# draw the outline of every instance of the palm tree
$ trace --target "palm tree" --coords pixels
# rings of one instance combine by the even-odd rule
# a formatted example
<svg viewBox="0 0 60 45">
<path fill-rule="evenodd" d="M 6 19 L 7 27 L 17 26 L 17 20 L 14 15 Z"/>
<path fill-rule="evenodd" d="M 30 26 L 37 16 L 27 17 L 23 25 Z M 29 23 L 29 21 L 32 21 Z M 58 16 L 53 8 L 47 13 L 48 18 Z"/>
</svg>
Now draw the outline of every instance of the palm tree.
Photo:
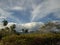
<svg viewBox="0 0 60 45">
<path fill-rule="evenodd" d="M 4 19 L 2 22 L 3 22 L 3 26 L 6 26 L 8 23 L 8 21 Z"/>
</svg>

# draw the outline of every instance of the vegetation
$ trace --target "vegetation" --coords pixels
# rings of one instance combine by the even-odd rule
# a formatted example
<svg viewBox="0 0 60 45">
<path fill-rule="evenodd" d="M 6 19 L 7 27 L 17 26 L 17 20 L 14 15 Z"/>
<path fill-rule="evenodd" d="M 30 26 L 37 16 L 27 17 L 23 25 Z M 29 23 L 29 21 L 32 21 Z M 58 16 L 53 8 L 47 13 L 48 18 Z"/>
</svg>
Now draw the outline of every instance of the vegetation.
<svg viewBox="0 0 60 45">
<path fill-rule="evenodd" d="M 23 34 L 19 35 L 14 34 L 7 36 L 6 36 L 1 39 L 0 44 L 3 45 L 59 45 L 60 43 L 60 34 Z"/>
<path fill-rule="evenodd" d="M 58 24 L 50 22 L 46 23 L 45 25 L 41 27 L 40 32 L 43 32 L 43 33 L 46 32 L 46 33 L 60 33 L 60 31 L 58 31 L 58 30 L 60 30 L 60 25 Z M 57 30 L 57 31 L 56 31 Z"/>
<path fill-rule="evenodd" d="M 22 29 L 23 34 L 24 33 L 28 33 L 28 29 Z"/>
<path fill-rule="evenodd" d="M 8 23 L 8 21 L 4 19 L 2 22 L 3 22 L 3 26 L 6 26 Z"/>
<path fill-rule="evenodd" d="M 1 29 L 0 32 L 0 45 L 60 45 L 60 33 L 28 33 L 28 29 L 22 29 L 23 33 L 24 34 L 18 34 L 18 32 L 16 32 L 15 27 L 16 29 L 16 25 L 14 24 L 11 26 L 9 27 L 11 28 L 5 27 L 5 29 Z M 52 27 L 51 26 L 53 26 L 53 27 L 56 26 L 59 28 L 60 28 L 60 27 L 52 23 L 48 23 L 46 24 L 42 27 L 41 28 L 42 31 L 46 30 L 50 30 Z M 5 26 L 5 25 L 4 24 L 4 26 Z M 27 34 L 26 35 L 26 33 L 27 33 Z"/>
</svg>

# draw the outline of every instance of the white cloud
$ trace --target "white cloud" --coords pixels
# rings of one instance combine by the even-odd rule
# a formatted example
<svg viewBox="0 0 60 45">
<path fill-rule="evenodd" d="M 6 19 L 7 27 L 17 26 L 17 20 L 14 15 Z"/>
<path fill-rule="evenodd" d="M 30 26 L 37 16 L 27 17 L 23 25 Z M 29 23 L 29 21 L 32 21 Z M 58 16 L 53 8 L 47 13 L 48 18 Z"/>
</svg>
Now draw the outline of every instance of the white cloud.
<svg viewBox="0 0 60 45">
<path fill-rule="evenodd" d="M 23 29 L 29 29 L 29 31 L 36 30 L 37 30 L 42 26 L 45 24 L 41 22 L 32 22 L 30 23 L 21 24 L 13 23 L 8 23 L 7 27 L 8 26 L 9 28 L 12 24 L 16 24 L 16 29 L 17 31 L 21 31 Z"/>
<path fill-rule="evenodd" d="M 58 4 L 60 4 L 60 0 L 46 0 L 44 1 L 35 8 L 32 12 L 32 20 L 31 21 L 37 20 L 46 16 L 50 13 L 56 11 L 56 9 L 60 9 L 60 5 Z M 60 17 L 60 14 L 56 13 L 58 14 L 53 16 L 55 16 Z"/>
<path fill-rule="evenodd" d="M 21 25 L 25 28 L 31 30 L 37 30 L 42 26 L 45 24 L 41 22 L 30 22 L 32 23 L 28 23 Z"/>
<path fill-rule="evenodd" d="M 38 22 L 40 23 L 36 22 L 32 22 L 36 20 L 37 22 L 37 20 L 42 18 L 45 17 L 52 12 L 54 13 L 54 17 L 55 16 L 58 18 L 60 18 L 60 10 L 59 12 L 60 6 L 60 0 L 42 0 L 44 1 L 40 0 L 0 0 L 0 19 L 3 18 L 7 18 L 7 17 L 12 19 L 15 20 L 15 21 L 20 23 L 21 21 L 19 18 L 14 16 L 13 13 L 13 11 L 12 13 L 7 11 L 13 10 L 14 12 L 14 10 L 18 10 L 22 11 L 23 14 L 23 11 L 21 10 L 27 10 L 25 11 L 30 12 L 31 16 L 30 19 L 31 17 L 31 21 L 32 23 L 21 24 L 17 24 L 17 28 L 15 29 L 19 30 L 23 28 L 23 27 L 27 28 L 31 30 L 35 30 L 33 29 L 37 28 L 35 29 L 39 28 L 40 25 L 44 23 Z M 25 12 L 23 16 L 25 15 L 27 17 L 25 14 Z M 12 22 L 11 24 L 13 24 Z M 58 9 L 58 10 L 57 11 L 57 9 Z M 9 23 L 9 25 L 10 25 L 10 24 Z"/>
<path fill-rule="evenodd" d="M 56 11 L 56 9 L 58 9 L 59 8 L 60 9 L 60 0 L 2 0 L 0 1 L 0 8 L 2 8 L 3 9 L 3 11 L 7 13 L 8 16 L 8 13 L 7 10 L 21 10 L 23 14 L 23 11 L 22 10 L 26 10 L 29 11 L 31 15 L 31 22 L 35 21 L 34 21 L 47 16 L 49 13 Z M 18 22 L 20 22 L 20 20 L 18 19 L 18 17 L 13 16 L 12 14 L 10 14 L 12 19 L 12 18 Z M 60 14 L 56 13 L 54 16 L 56 16 L 57 18 L 60 18 Z M 2 13 L 3 16 L 0 17 L 5 17 L 6 15 L 4 15 L 5 13 Z M 30 10 L 28 10 L 29 8 Z M 9 12 L 10 13 L 10 12 Z M 25 14 L 25 13 L 24 13 Z M 9 17 L 9 16 L 8 17 Z"/>
<path fill-rule="evenodd" d="M 0 7 L 0 18 L 4 18 L 3 17 L 5 18 L 9 16 L 9 13 L 8 13 L 2 9 Z"/>
<path fill-rule="evenodd" d="M 17 7 L 13 7 L 12 10 L 24 10 L 24 8 L 23 7 L 15 6 Z"/>
<path fill-rule="evenodd" d="M 60 9 L 59 8 L 53 12 L 55 17 L 58 18 L 60 18 Z"/>
<path fill-rule="evenodd" d="M 3 19 L 10 18 L 18 22 L 19 24 L 20 22 L 20 20 L 12 15 L 12 13 L 8 12 L 7 11 L 0 8 L 0 19 Z"/>
<path fill-rule="evenodd" d="M 42 26 L 45 24 L 41 22 L 32 22 L 30 23 L 22 24 L 23 27 L 21 28 L 29 29 L 30 31 L 33 30 L 37 30 Z"/>
</svg>

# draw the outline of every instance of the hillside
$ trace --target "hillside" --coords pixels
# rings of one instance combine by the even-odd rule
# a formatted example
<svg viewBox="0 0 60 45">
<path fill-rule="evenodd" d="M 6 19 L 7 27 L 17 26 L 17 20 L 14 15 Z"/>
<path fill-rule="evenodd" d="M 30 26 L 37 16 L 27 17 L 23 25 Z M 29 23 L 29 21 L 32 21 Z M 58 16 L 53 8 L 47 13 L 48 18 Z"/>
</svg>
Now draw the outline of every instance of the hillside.
<svg viewBox="0 0 60 45">
<path fill-rule="evenodd" d="M 51 21 L 53 22 L 44 23 L 46 24 L 39 29 L 41 31 L 39 32 L 48 33 L 50 32 L 55 33 L 60 33 L 60 22 L 58 21 Z"/>
<path fill-rule="evenodd" d="M 53 21 L 53 22 L 48 22 L 44 24 L 44 23 L 36 23 L 34 22 L 34 23 L 21 24 L 21 25 L 18 24 L 19 26 L 16 26 L 17 24 L 16 23 L 6 23 L 6 20 L 1 27 L 1 29 L 0 29 L 0 45 L 60 45 L 60 22 L 56 22 L 56 21 L 55 22 Z M 31 29 L 31 28 L 34 28 L 35 29 L 36 28 L 37 30 L 36 31 L 34 30 L 34 32 L 30 33 L 28 29 L 30 28 Z M 18 28 L 22 30 L 22 33 L 16 31 L 18 30 Z M 20 27 L 22 25 L 22 27 Z M 39 27 L 38 29 L 37 27 Z M 58 30 L 57 32 L 56 30 Z M 18 28 L 15 27 L 18 27 Z M 23 29 L 22 28 L 23 27 Z M 28 28 L 26 29 L 26 28 Z M 4 27 L 4 28 L 3 27 Z M 16 29 L 17 29 L 17 30 Z"/>
</svg>

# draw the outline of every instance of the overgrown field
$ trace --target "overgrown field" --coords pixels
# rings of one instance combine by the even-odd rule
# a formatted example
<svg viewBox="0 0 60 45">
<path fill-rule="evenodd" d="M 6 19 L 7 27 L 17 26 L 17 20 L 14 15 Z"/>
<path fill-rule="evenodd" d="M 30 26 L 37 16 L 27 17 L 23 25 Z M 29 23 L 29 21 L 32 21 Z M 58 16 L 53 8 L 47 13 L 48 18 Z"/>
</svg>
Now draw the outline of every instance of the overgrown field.
<svg viewBox="0 0 60 45">
<path fill-rule="evenodd" d="M 19 35 L 13 34 L 2 37 L 2 39 L 0 39 L 0 45 L 60 45 L 60 34 L 55 34 L 51 33 L 45 34 L 47 33 L 43 34 L 36 34 L 32 33 L 34 34 L 21 34 Z"/>
</svg>

